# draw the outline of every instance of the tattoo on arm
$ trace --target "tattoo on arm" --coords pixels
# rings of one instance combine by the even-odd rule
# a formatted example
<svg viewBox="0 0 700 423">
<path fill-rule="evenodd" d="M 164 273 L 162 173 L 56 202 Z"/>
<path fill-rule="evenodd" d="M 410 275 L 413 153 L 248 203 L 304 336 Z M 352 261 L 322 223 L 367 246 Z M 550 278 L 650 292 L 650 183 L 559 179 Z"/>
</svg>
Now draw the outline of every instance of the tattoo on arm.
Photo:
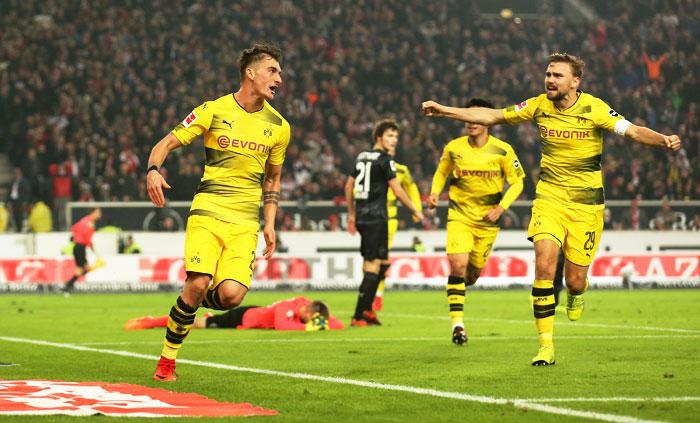
<svg viewBox="0 0 700 423">
<path fill-rule="evenodd" d="M 263 194 L 263 204 L 278 204 L 280 197 L 280 192 L 278 191 L 264 191 Z"/>
</svg>

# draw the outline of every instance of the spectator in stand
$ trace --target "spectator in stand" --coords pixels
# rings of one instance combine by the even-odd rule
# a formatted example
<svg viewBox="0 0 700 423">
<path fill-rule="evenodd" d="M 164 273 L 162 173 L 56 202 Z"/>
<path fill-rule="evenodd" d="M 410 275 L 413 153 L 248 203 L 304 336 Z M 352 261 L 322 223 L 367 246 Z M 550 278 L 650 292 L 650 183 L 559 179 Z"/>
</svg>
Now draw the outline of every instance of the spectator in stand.
<svg viewBox="0 0 700 423">
<path fill-rule="evenodd" d="M 52 214 L 50 208 L 41 200 L 37 200 L 33 205 L 27 221 L 27 227 L 28 231 L 34 233 L 49 232 L 53 229 L 52 222 Z"/>
<path fill-rule="evenodd" d="M 622 222 L 622 229 L 641 230 L 648 229 L 648 222 L 646 214 L 639 206 L 639 199 L 635 198 L 631 202 L 630 208 L 623 213 Z"/>
<path fill-rule="evenodd" d="M 15 167 L 14 172 L 14 176 L 10 185 L 7 200 L 7 204 L 14 223 L 14 228 L 16 232 L 21 232 L 28 209 L 31 193 L 31 187 L 29 182 L 24 176 L 21 167 Z"/>
<path fill-rule="evenodd" d="M 0 201 L 0 234 L 5 232 L 7 228 L 9 221 L 9 214 L 5 206 L 4 202 Z"/>
<path fill-rule="evenodd" d="M 449 123 L 414 119 L 419 100 L 431 96 L 459 103 L 467 94 L 481 96 L 497 93 L 496 106 L 506 106 L 536 90 L 541 83 L 524 70 L 543 64 L 542 51 L 565 50 L 587 58 L 591 75 L 582 90 L 606 94 L 604 100 L 641 119 L 635 123 L 663 131 L 668 126 L 687 142 L 687 170 L 654 158 L 661 152 L 641 150 L 616 136 L 607 137 L 605 160 L 608 199 L 700 199 L 700 145 L 697 105 L 700 98 L 700 8 L 686 0 L 644 2 L 589 0 L 598 19 L 573 25 L 558 15 L 558 2 L 537 20 L 487 19 L 479 17 L 479 3 L 450 0 L 429 3 L 401 0 L 366 0 L 362 4 L 308 0 L 281 3 L 261 20 L 255 17 L 257 3 L 253 0 L 205 6 L 183 0 L 154 0 L 144 3 L 43 2 L 35 0 L 6 0 L 0 3 L 0 23 L 4 29 L 0 61 L 8 66 L 0 72 L 0 113 L 17 118 L 0 121 L 0 133 L 7 142 L 0 143 L 0 152 L 7 153 L 13 165 L 23 167 L 36 199 L 42 197 L 41 187 L 53 182 L 47 178 L 49 167 L 71 162 L 69 174 L 89 184 L 96 200 L 124 200 L 125 193 L 117 188 L 121 163 L 140 176 L 154 135 L 164 132 L 205 98 L 212 98 L 232 85 L 227 64 L 219 49 L 234 51 L 250 43 L 261 34 L 274 34 L 285 48 L 289 69 L 297 74 L 279 95 L 275 106 L 295 123 L 285 168 L 284 192 L 313 201 L 343 195 L 337 180 L 355 158 L 375 119 L 391 115 L 404 118 L 401 144 L 406 147 L 396 159 L 410 167 L 419 187 L 427 189 L 441 150 L 455 128 Z M 539 157 L 536 125 L 494 128 L 497 136 L 510 140 L 529 173 L 521 199 L 533 199 Z M 189 174 L 178 159 L 167 164 L 169 175 Z M 178 65 L 193 57 L 202 65 L 196 75 Z M 48 199 L 56 216 L 62 209 L 50 191 Z M 150 65 L 155 57 L 168 61 L 158 72 Z M 377 53 L 367 58 L 366 45 L 377 46 Z M 185 162 L 198 165 L 202 158 L 191 155 Z M 257 23 L 254 31 L 242 31 L 251 20 Z M 169 199 L 182 194 L 176 184 Z M 201 177 L 201 168 L 195 171 L 193 180 Z M 631 169 L 636 160 L 644 165 Z M 618 164 L 609 171 L 609 161 Z"/>
<path fill-rule="evenodd" d="M 674 224 L 676 220 L 676 214 L 671 208 L 669 201 L 665 198 L 660 209 L 657 213 L 655 217 L 652 229 L 659 230 L 670 230 L 675 229 Z"/>
<path fill-rule="evenodd" d="M 66 205 L 72 198 L 72 185 L 73 181 L 72 174 L 72 167 L 70 161 L 65 161 L 59 164 L 50 164 L 48 171 L 52 179 L 53 193 L 53 205 L 54 219 L 57 229 L 62 230 L 66 227 L 67 223 L 65 213 Z"/>
</svg>

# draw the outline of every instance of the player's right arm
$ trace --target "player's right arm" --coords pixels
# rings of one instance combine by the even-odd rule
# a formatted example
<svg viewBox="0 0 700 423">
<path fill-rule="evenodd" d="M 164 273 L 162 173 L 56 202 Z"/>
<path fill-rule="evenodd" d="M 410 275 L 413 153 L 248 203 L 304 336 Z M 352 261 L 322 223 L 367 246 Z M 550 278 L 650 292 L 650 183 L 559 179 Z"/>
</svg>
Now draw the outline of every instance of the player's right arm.
<svg viewBox="0 0 700 423">
<path fill-rule="evenodd" d="M 210 127 L 213 115 L 209 102 L 206 102 L 196 108 L 180 123 L 167 135 L 154 146 L 149 157 L 148 166 L 149 170 L 153 165 L 159 170 L 169 153 L 169 152 L 184 145 L 188 145 L 197 137 L 205 133 Z M 165 200 L 162 188 L 171 188 L 158 171 L 151 170 L 147 172 L 147 190 L 150 198 L 154 205 L 159 208 L 164 206 Z"/>
<path fill-rule="evenodd" d="M 453 171 L 454 165 L 449 150 L 449 143 L 444 149 L 439 164 L 433 177 L 428 203 L 428 209 L 434 209 L 438 206 L 439 196 L 443 189 L 449 175 Z"/>
<path fill-rule="evenodd" d="M 394 178 L 390 179 L 388 183 L 390 187 L 396 196 L 401 202 L 405 206 L 410 209 L 416 221 L 422 221 L 424 217 L 421 210 L 420 210 L 412 203 L 411 199 L 405 191 L 398 180 L 395 176 Z"/>
<path fill-rule="evenodd" d="M 355 176 L 349 175 L 345 185 L 344 190 L 348 213 L 348 217 L 347 230 L 351 235 L 355 235 L 356 231 L 355 213 L 354 192 Z"/>
<path fill-rule="evenodd" d="M 422 103 L 422 110 L 425 115 L 431 117 L 445 117 L 457 120 L 489 126 L 505 122 L 504 110 L 479 107 L 461 108 L 445 106 L 431 100 Z"/>
<path fill-rule="evenodd" d="M 172 132 L 158 142 L 153 148 L 149 157 L 148 164 L 150 170 L 154 165 L 156 169 L 147 171 L 146 179 L 148 195 L 155 206 L 159 208 L 163 207 L 165 203 L 163 188 L 171 188 L 157 169 L 161 167 L 170 152 L 171 151 L 180 147 L 183 145 L 175 136 Z"/>
</svg>

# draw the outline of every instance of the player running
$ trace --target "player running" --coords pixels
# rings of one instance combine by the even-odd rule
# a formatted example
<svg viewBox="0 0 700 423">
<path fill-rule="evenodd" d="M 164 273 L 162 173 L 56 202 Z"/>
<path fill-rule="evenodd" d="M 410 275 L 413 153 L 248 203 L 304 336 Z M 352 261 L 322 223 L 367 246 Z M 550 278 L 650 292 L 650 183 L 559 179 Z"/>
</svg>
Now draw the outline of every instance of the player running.
<svg viewBox="0 0 700 423">
<path fill-rule="evenodd" d="M 90 248 L 94 252 L 94 247 L 92 243 L 92 237 L 96 229 L 96 223 L 102 216 L 100 208 L 95 208 L 89 214 L 82 218 L 71 227 L 72 238 L 74 245 L 72 250 L 76 267 L 76 273 L 64 285 L 63 290 L 67 296 L 71 293 L 77 280 L 91 271 L 104 266 L 105 262 L 101 258 L 97 258 L 93 265 L 89 265 L 86 254 L 86 248 Z"/>
<path fill-rule="evenodd" d="M 387 191 L 389 186 L 400 201 L 410 209 L 416 219 L 423 220 L 423 214 L 411 201 L 396 177 L 396 166 L 388 152 L 395 148 L 398 141 L 398 125 L 392 120 L 378 121 L 373 132 L 374 150 L 361 152 L 356 159 L 354 168 L 346 181 L 345 190 L 348 212 L 348 232 L 354 235 L 359 230 L 361 237 L 361 253 L 364 259 L 363 268 L 364 275 L 359 290 L 359 294 L 355 312 L 351 321 L 352 326 L 380 325 L 380 323 L 371 309 L 379 281 L 383 278 L 381 262 L 388 263 L 388 228 Z"/>
<path fill-rule="evenodd" d="M 432 209 L 437 207 L 440 194 L 449 176 L 452 175 L 449 190 L 449 206 L 447 224 L 447 254 L 450 265 L 450 274 L 446 286 L 452 329 L 452 342 L 458 345 L 466 344 L 467 338 L 463 319 L 466 288 L 476 283 L 487 260 L 499 231 L 498 222 L 501 216 L 519 196 L 523 189 L 524 172 L 512 147 L 507 143 L 490 135 L 487 126 L 475 123 L 466 123 L 467 135 L 454 139 L 447 144 L 433 178 L 428 206 Z M 493 108 L 492 104 L 485 100 L 475 98 L 466 103 L 466 108 L 479 107 Z M 507 180 L 508 189 L 503 193 Z"/>
<path fill-rule="evenodd" d="M 204 174 L 194 197 L 187 222 L 184 259 L 187 276 L 183 291 L 170 312 L 162 354 L 153 380 L 176 381 L 175 364 L 177 353 L 194 322 L 199 305 L 218 310 L 227 310 L 239 305 L 247 293 L 253 273 L 259 228 L 259 203 L 263 199 L 264 235 L 266 246 L 262 257 L 269 260 L 276 248 L 274 221 L 280 195 L 280 176 L 287 146 L 290 139 L 290 125 L 269 103 L 282 83 L 279 49 L 269 44 L 259 43 L 242 52 L 238 60 L 241 81 L 240 90 L 198 106 L 170 133 L 154 146 L 148 162 L 147 181 L 148 194 L 156 207 L 164 207 L 163 188 L 171 188 L 158 171 L 170 151 L 190 143 L 203 134 L 206 157 Z"/>
<path fill-rule="evenodd" d="M 422 212 L 422 206 L 420 192 L 417 185 L 413 179 L 408 166 L 399 163 L 394 161 L 396 172 L 396 177 L 404 190 L 407 193 L 416 209 Z M 396 196 L 392 190 L 388 190 L 387 197 L 388 227 L 388 235 L 387 250 L 391 250 L 394 236 L 398 228 L 398 209 Z M 385 279 L 386 273 L 390 267 L 389 260 L 384 260 L 380 265 L 380 279 L 373 303 L 372 307 L 372 311 L 377 312 L 382 310 L 383 306 L 383 295 L 385 288 Z M 396 154 L 396 144 L 389 147 L 388 154 L 393 158 Z M 414 224 L 418 222 L 413 215 Z"/>
<path fill-rule="evenodd" d="M 286 300 L 278 301 L 266 307 L 254 306 L 240 306 L 216 315 L 208 313 L 203 317 L 196 318 L 192 327 L 197 328 L 267 329 L 286 331 L 304 331 L 339 330 L 344 328 L 343 322 L 330 315 L 328 306 L 322 301 L 313 301 L 303 297 L 297 297 Z M 166 327 L 169 316 L 152 317 L 148 316 L 129 320 L 124 327 L 125 330 L 149 329 L 157 327 Z"/>
<path fill-rule="evenodd" d="M 588 286 L 587 272 L 595 254 L 603 228 L 604 195 L 601 164 L 603 142 L 602 129 L 614 132 L 641 144 L 661 147 L 674 151 L 680 150 L 681 140 L 677 135 L 664 135 L 650 129 L 632 124 L 600 99 L 579 90 L 584 68 L 583 60 L 569 54 L 555 53 L 550 55 L 544 81 L 545 93 L 504 109 L 447 107 L 432 101 L 422 103 L 423 112 L 429 116 L 442 116 L 489 126 L 504 122 L 512 124 L 533 120 L 538 125 L 542 142 L 541 170 L 528 231 L 528 239 L 534 242 L 536 263 L 532 299 L 540 349 L 531 362 L 535 367 L 555 364 L 553 341 L 553 324 L 555 311 L 553 282 L 559 250 L 563 249 L 566 261 L 564 272 L 568 290 L 567 313 L 570 320 L 578 320 L 581 316 L 584 305 L 582 296 Z"/>
</svg>

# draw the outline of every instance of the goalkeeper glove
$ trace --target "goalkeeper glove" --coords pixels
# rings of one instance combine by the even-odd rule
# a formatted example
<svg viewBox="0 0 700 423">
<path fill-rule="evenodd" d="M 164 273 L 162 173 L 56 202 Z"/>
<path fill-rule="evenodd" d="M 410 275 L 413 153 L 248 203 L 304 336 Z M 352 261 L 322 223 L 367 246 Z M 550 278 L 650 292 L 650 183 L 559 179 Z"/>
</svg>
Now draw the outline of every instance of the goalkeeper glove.
<svg viewBox="0 0 700 423">
<path fill-rule="evenodd" d="M 306 331 L 312 331 L 329 330 L 329 325 L 328 320 L 322 315 L 320 313 L 316 312 L 306 324 Z"/>
</svg>

